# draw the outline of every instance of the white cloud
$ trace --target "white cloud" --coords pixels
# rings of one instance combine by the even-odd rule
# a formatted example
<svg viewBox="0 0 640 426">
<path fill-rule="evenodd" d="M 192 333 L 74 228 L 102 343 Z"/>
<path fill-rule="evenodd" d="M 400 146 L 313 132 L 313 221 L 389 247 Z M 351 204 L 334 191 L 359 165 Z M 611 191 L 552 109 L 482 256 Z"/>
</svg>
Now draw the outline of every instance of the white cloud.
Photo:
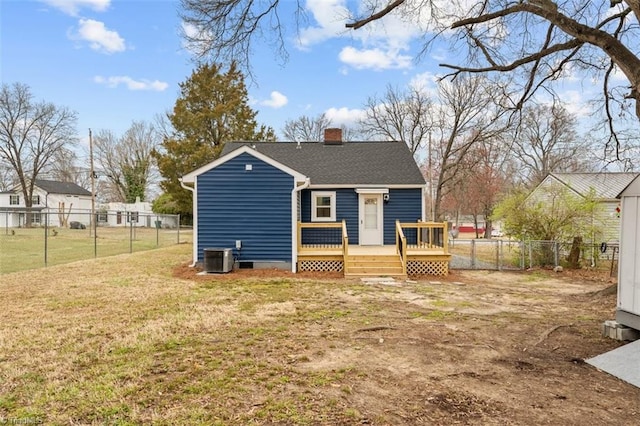
<svg viewBox="0 0 640 426">
<path fill-rule="evenodd" d="M 95 50 L 110 54 L 112 53 L 124 51 L 126 49 L 125 40 L 115 31 L 107 29 L 103 22 L 90 19 L 81 19 L 80 18 L 78 32 L 71 37 L 73 38 L 89 42 L 90 47 Z"/>
<path fill-rule="evenodd" d="M 409 85 L 411 88 L 427 93 L 436 94 L 438 89 L 438 83 L 439 77 L 432 73 L 427 71 L 427 72 L 417 74 L 410 80 Z"/>
<path fill-rule="evenodd" d="M 43 2 L 71 16 L 77 16 L 81 8 L 87 8 L 97 12 L 103 12 L 110 6 L 111 0 L 40 0 Z"/>
<path fill-rule="evenodd" d="M 348 66 L 358 69 L 373 69 L 377 70 L 410 68 L 412 57 L 401 53 L 408 51 L 412 40 L 423 35 L 425 31 L 416 23 L 410 22 L 394 13 L 387 15 L 383 20 L 371 22 L 361 29 L 355 30 L 347 30 L 344 25 L 352 20 L 350 12 L 346 5 L 347 0 L 308 0 L 305 6 L 315 24 L 300 30 L 297 42 L 297 47 L 303 50 L 308 50 L 312 46 L 333 38 L 349 38 L 362 46 L 357 47 L 344 47 L 340 53 L 339 59 Z M 366 6 L 363 1 L 360 5 L 360 12 L 363 16 L 367 14 Z M 341 73 L 346 74 L 347 69 L 340 69 Z"/>
<path fill-rule="evenodd" d="M 345 107 L 339 108 L 334 108 L 332 107 L 325 111 L 325 114 L 328 119 L 331 120 L 332 124 L 338 126 L 344 125 L 348 126 L 356 123 L 365 116 L 365 111 L 360 109 L 350 109 Z"/>
<path fill-rule="evenodd" d="M 391 69 L 397 69 L 410 68 L 412 60 L 411 56 L 403 55 L 397 50 L 383 50 L 379 48 L 369 49 L 358 49 L 348 46 L 343 48 L 339 55 L 339 59 L 344 63 L 358 69 L 372 69 L 376 70 Z"/>
<path fill-rule="evenodd" d="M 193 54 L 198 55 L 208 48 L 209 42 L 212 38 L 211 33 L 205 30 L 203 30 L 192 24 L 182 22 L 181 26 L 182 38 L 182 47 L 189 52 Z M 197 41 L 188 41 L 185 39 L 191 39 Z"/>
<path fill-rule="evenodd" d="M 146 79 L 136 80 L 127 76 L 110 76 L 112 77 L 95 76 L 93 80 L 97 83 L 104 85 L 110 88 L 116 88 L 120 85 L 125 85 L 129 90 L 138 91 L 146 90 L 149 91 L 164 91 L 169 86 L 168 83 L 157 80 L 151 81 Z"/>
<path fill-rule="evenodd" d="M 266 106 L 274 108 L 280 108 L 284 106 L 288 103 L 288 98 L 280 92 L 276 91 L 272 91 L 270 95 L 270 99 L 260 102 L 260 104 Z"/>
<path fill-rule="evenodd" d="M 611 80 L 623 83 L 627 83 L 630 81 L 627 77 L 618 66 L 614 66 L 613 72 L 611 74 Z"/>
<path fill-rule="evenodd" d="M 590 104 L 583 91 L 573 90 L 565 90 L 557 93 L 557 98 L 562 100 L 561 101 L 562 106 L 570 113 L 578 117 L 586 117 L 594 113 L 593 107 Z M 550 107 L 555 103 L 554 99 L 550 96 L 541 95 L 538 99 L 541 103 L 549 106 Z"/>
<path fill-rule="evenodd" d="M 346 4 L 346 0 L 308 0 L 306 4 L 306 8 L 316 21 L 317 25 L 301 29 L 298 36 L 297 46 L 302 49 L 306 49 L 311 45 L 320 43 L 331 38 L 338 37 L 341 33 L 345 33 L 345 25 L 347 17 L 349 13 Z"/>
</svg>

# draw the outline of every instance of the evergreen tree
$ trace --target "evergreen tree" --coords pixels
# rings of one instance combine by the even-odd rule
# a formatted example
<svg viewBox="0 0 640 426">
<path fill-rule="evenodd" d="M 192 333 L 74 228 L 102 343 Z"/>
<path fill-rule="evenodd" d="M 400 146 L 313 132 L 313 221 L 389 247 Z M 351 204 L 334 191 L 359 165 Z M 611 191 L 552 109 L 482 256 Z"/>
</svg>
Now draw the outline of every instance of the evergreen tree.
<svg viewBox="0 0 640 426">
<path fill-rule="evenodd" d="M 275 133 L 272 128 L 257 124 L 255 117 L 257 113 L 248 104 L 248 95 L 243 75 L 234 62 L 225 73 L 218 64 L 201 64 L 184 83 L 180 83 L 180 95 L 175 104 L 172 113 L 166 115 L 174 130 L 170 134 L 165 136 L 159 150 L 154 153 L 162 177 L 161 187 L 170 197 L 178 213 L 188 216 L 192 214 L 192 193 L 181 187 L 178 178 L 218 158 L 225 143 L 229 141 L 275 141 Z"/>
</svg>

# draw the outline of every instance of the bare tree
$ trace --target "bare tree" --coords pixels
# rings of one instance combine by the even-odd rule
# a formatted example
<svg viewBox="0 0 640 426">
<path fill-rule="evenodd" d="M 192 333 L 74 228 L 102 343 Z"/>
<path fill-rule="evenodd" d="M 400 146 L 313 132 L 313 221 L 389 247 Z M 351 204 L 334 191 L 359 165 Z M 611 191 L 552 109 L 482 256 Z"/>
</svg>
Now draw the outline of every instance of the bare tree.
<svg viewBox="0 0 640 426">
<path fill-rule="evenodd" d="M 287 120 L 282 131 L 285 140 L 296 142 L 317 141 L 322 141 L 324 137 L 324 130 L 332 126 L 332 121 L 325 116 L 327 115 L 323 113 L 314 118 L 303 115 L 293 120 Z"/>
<path fill-rule="evenodd" d="M 8 163 L 0 159 L 0 191 L 7 191 L 15 187 L 15 172 Z"/>
<path fill-rule="evenodd" d="M 590 153 L 589 139 L 578 134 L 576 117 L 570 113 L 559 102 L 552 105 L 534 105 L 526 107 L 523 111 L 522 121 L 514 133 L 512 145 L 514 154 L 521 164 L 524 177 L 530 184 L 535 185 L 542 181 L 551 172 L 567 172 L 588 171 L 589 164 L 588 160 L 593 158 Z"/>
<path fill-rule="evenodd" d="M 16 180 L 21 189 L 28 217 L 26 224 L 30 224 L 30 213 L 35 181 L 53 159 L 56 153 L 65 147 L 73 145 L 76 141 L 76 113 L 66 108 L 45 102 L 35 102 L 28 86 L 18 83 L 11 85 L 3 84 L 0 90 L 0 159 L 10 166 L 15 173 Z"/>
<path fill-rule="evenodd" d="M 441 215 L 441 204 L 444 197 L 458 186 L 465 184 L 465 170 L 474 167 L 476 159 L 470 156 L 477 144 L 499 139 L 501 135 L 509 126 L 502 103 L 508 96 L 503 86 L 496 82 L 491 82 L 476 76 L 477 77 L 459 78 L 451 82 L 440 82 L 438 93 L 439 102 L 434 112 L 434 131 L 432 151 L 435 177 L 433 187 L 434 201 L 434 218 L 439 219 Z"/>
<path fill-rule="evenodd" d="M 283 131 L 284 140 L 296 142 L 320 142 L 324 140 L 324 130 L 332 127 L 336 127 L 331 119 L 327 117 L 326 113 L 322 113 L 314 118 L 303 115 L 295 119 L 286 121 Z M 342 141 L 348 141 L 355 140 L 362 136 L 360 132 L 343 124 L 338 127 L 342 130 Z"/>
<path fill-rule="evenodd" d="M 482 73 L 505 72 L 522 77 L 521 94 L 512 107 L 519 108 L 542 88 L 552 94 L 553 81 L 574 69 L 592 71 L 600 82 L 607 130 L 611 136 L 606 145 L 613 145 L 617 154 L 622 143 L 616 127 L 619 115 L 631 109 L 636 120 L 640 117 L 640 45 L 639 38 L 640 0 L 583 1 L 565 0 L 560 1 L 542 0 L 369 0 L 350 6 L 359 9 L 349 12 L 343 4 L 336 5 L 336 20 L 351 17 L 345 28 L 357 30 L 391 15 L 397 16 L 408 24 L 422 28 L 426 40 L 425 51 L 438 34 L 447 33 L 446 39 L 459 48 L 466 46 L 467 52 L 460 64 L 441 63 L 455 76 L 461 73 Z M 285 46 L 286 26 L 283 19 L 283 3 L 279 0 L 254 1 L 240 0 L 181 0 L 182 18 L 190 30 L 185 32 L 185 38 L 202 58 L 209 57 L 219 61 L 235 60 L 248 68 L 254 37 L 266 38 L 286 60 L 287 55 Z M 304 17 L 304 2 L 297 0 L 291 18 L 296 29 Z M 619 71 L 629 81 L 627 87 L 617 86 L 613 79 Z"/>
<path fill-rule="evenodd" d="M 79 158 L 77 153 L 75 150 L 64 147 L 55 153 L 54 158 L 49 167 L 46 168 L 45 172 L 47 176 L 54 180 L 65 182 L 72 182 L 84 188 L 88 188 L 90 185 L 90 174 L 88 168 L 79 165 Z"/>
<path fill-rule="evenodd" d="M 463 73 L 480 73 L 503 72 L 516 73 L 523 77 L 522 91 L 514 107 L 519 108 L 542 88 L 553 94 L 552 82 L 574 69 L 592 71 L 602 82 L 602 96 L 610 138 L 606 145 L 614 141 L 617 151 L 621 145 L 614 123 L 617 114 L 624 113 L 633 101 L 636 120 L 640 118 L 640 68 L 638 26 L 640 15 L 640 0 L 612 0 L 608 2 L 591 1 L 579 2 L 574 1 L 528 0 L 521 1 L 499 0 L 452 1 L 449 8 L 437 0 L 415 2 L 411 0 L 375 1 L 369 14 L 346 25 L 356 29 L 392 13 L 404 14 L 413 7 L 429 8 L 434 27 L 438 30 L 454 29 L 457 33 L 453 40 L 466 40 L 468 51 L 466 64 L 440 64 L 451 71 L 454 77 Z M 612 81 L 618 70 L 627 78 L 629 85 L 625 92 Z"/>
<path fill-rule="evenodd" d="M 497 203 L 500 195 L 506 192 L 514 183 L 511 178 L 513 171 L 513 165 L 508 144 L 502 139 L 500 134 L 493 138 L 480 141 L 473 147 L 464 161 L 465 165 L 460 172 L 464 180 L 464 185 L 456 185 L 450 195 L 455 201 L 455 213 L 459 212 L 473 216 L 476 233 L 476 238 L 478 235 L 479 223 L 478 219 L 481 214 L 484 218 L 485 228 L 484 238 L 489 238 L 492 226 L 491 219 L 494 207 Z"/>
<path fill-rule="evenodd" d="M 153 125 L 143 122 L 134 121 L 131 126 L 122 137 L 118 138 L 109 130 L 101 130 L 94 138 L 94 156 L 99 169 L 101 169 L 110 184 L 112 195 L 115 201 L 134 203 L 137 197 L 145 201 L 151 185 L 157 176 L 154 166 L 154 161 L 151 153 L 159 145 L 159 138 Z"/>
<path fill-rule="evenodd" d="M 359 122 L 363 132 L 377 138 L 405 142 L 414 155 L 427 144 L 427 140 L 433 128 L 433 121 L 431 116 L 433 111 L 432 101 L 426 91 L 412 87 L 405 91 L 388 86 L 385 94 L 379 98 L 375 96 L 368 99 L 365 105 L 365 117 Z"/>
</svg>

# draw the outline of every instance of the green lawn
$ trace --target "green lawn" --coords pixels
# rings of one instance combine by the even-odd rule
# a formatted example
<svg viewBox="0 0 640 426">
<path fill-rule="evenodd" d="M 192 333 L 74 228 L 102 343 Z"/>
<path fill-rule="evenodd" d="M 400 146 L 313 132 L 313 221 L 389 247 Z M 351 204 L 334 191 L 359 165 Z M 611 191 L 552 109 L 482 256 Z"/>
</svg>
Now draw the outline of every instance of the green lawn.
<svg viewBox="0 0 640 426">
<path fill-rule="evenodd" d="M 80 260 L 146 250 L 178 243 L 178 237 L 177 230 L 169 229 L 141 228 L 106 228 L 98 228 L 97 238 L 87 229 L 81 230 L 62 228 L 50 228 L 46 240 L 46 267 Z M 45 266 L 45 228 L 5 228 L 0 235 L 0 274 L 36 268 Z M 181 243 L 191 239 L 190 231 L 181 232 Z"/>
</svg>

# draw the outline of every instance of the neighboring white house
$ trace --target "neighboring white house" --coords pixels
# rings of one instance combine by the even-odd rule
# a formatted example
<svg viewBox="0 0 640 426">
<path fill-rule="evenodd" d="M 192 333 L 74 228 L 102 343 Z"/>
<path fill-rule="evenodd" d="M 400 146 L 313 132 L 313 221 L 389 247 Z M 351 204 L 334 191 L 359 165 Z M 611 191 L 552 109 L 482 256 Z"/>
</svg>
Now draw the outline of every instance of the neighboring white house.
<svg viewBox="0 0 640 426">
<path fill-rule="evenodd" d="M 602 172 L 600 173 L 551 173 L 530 193 L 529 198 L 544 198 L 548 189 L 558 185 L 564 185 L 577 196 L 586 197 L 592 189 L 597 201 L 601 206 L 593 219 L 599 230 L 594 242 L 610 242 L 619 240 L 620 230 L 620 200 L 616 197 L 625 188 L 637 177 L 639 173 L 612 173 Z"/>
<path fill-rule="evenodd" d="M 111 202 L 101 205 L 99 209 L 98 218 L 98 226 L 112 226 L 116 227 L 133 225 L 136 226 L 148 227 L 152 226 L 151 217 L 154 215 L 152 211 L 151 203 L 141 201 L 138 197 L 135 203 Z"/>
<path fill-rule="evenodd" d="M 91 192 L 73 183 L 48 180 L 35 180 L 30 219 L 32 225 L 38 226 L 44 224 L 44 220 L 48 215 L 48 226 L 58 227 L 66 218 L 67 224 L 73 221 L 82 223 L 86 226 L 90 225 L 91 197 Z M 0 192 L 0 226 L 9 227 L 22 227 L 26 225 L 26 221 L 29 216 L 27 210 L 23 194 L 19 186 L 10 191 Z"/>
<path fill-rule="evenodd" d="M 152 210 L 152 206 L 151 202 L 141 201 L 138 197 L 134 203 L 111 202 L 101 205 L 98 210 L 98 226 L 105 226 L 122 227 L 126 226 L 143 227 L 153 227 L 174 228 L 178 226 L 178 216 L 170 215 L 157 215 Z"/>
<path fill-rule="evenodd" d="M 635 329 L 640 330 L 640 211 L 640 177 L 636 177 L 620 194 L 621 206 L 621 227 L 620 254 L 618 272 L 618 293 L 616 319 L 619 323 Z"/>
</svg>

